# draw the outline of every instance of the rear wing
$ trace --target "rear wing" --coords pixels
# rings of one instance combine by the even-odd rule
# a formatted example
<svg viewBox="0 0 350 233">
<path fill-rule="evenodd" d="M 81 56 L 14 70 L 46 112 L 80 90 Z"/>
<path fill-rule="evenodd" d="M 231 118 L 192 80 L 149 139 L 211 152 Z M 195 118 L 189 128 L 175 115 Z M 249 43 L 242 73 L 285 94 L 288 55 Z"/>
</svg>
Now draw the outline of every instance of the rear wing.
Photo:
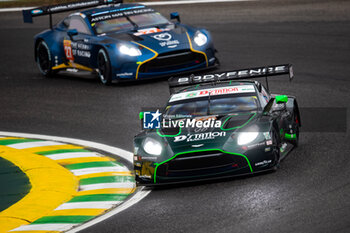
<svg viewBox="0 0 350 233">
<path fill-rule="evenodd" d="M 259 78 L 266 77 L 267 87 L 268 89 L 268 85 L 267 78 L 271 76 L 284 75 L 289 75 L 290 82 L 294 76 L 293 72 L 293 68 L 291 64 L 283 64 L 281 65 L 274 65 L 262 67 L 251 68 L 236 70 L 200 75 L 196 75 L 192 74 L 193 75 L 182 77 L 171 77 L 168 81 L 169 86 L 171 93 L 174 88 L 178 87 L 182 87 L 189 86 L 206 83 L 213 83 L 213 84 L 227 81 L 236 80 L 242 80 L 255 78 Z"/>
<path fill-rule="evenodd" d="M 49 15 L 50 17 L 50 28 L 52 28 L 52 14 L 53 14 L 70 11 L 99 6 L 101 5 L 112 4 L 122 3 L 124 1 L 122 0 L 87 0 L 83 1 L 79 1 L 54 5 L 39 7 L 27 10 L 22 11 L 23 15 L 23 19 L 24 23 L 33 23 L 33 17 L 36 17 L 45 15 Z"/>
</svg>

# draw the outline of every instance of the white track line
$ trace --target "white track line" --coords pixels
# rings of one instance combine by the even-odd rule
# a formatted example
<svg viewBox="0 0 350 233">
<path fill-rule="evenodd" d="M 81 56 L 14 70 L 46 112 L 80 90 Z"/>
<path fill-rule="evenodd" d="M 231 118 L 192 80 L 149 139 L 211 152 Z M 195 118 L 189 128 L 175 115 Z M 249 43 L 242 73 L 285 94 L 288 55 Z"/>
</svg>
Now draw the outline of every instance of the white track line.
<svg viewBox="0 0 350 233">
<path fill-rule="evenodd" d="M 39 141 L 35 142 L 26 142 L 18 143 L 7 145 L 9 147 L 17 149 L 25 149 L 37 147 L 49 146 L 64 145 L 66 144 L 64 144 L 59 142 L 49 141 Z"/>
<path fill-rule="evenodd" d="M 55 141 L 59 141 L 72 144 L 81 145 L 83 146 L 95 148 L 101 150 L 117 155 L 122 158 L 125 159 L 132 164 L 133 162 L 133 155 L 132 153 L 122 149 L 115 147 L 109 146 L 104 144 L 88 141 L 63 137 L 50 136 L 44 135 L 35 134 L 19 133 L 0 131 L 0 135 L 15 137 L 24 137 L 36 139 L 50 140 Z"/>
<path fill-rule="evenodd" d="M 38 139 L 58 141 L 68 143 L 80 145 L 97 149 L 113 154 L 125 159 L 132 164 L 133 162 L 133 155 L 132 153 L 122 149 L 106 145 L 99 143 L 77 139 L 62 137 L 50 136 L 37 134 L 19 133 L 0 131 L 0 136 L 20 137 L 24 137 Z M 80 231 L 105 220 L 128 208 L 137 203 L 148 195 L 152 190 L 144 190 L 144 187 L 141 187 L 136 190 L 134 195 L 130 196 L 132 197 L 115 208 L 100 216 L 88 222 L 74 228 L 65 233 L 74 233 Z M 74 227 L 73 223 L 70 228 Z M 25 225 L 28 226 L 35 226 L 33 225 Z"/>
<path fill-rule="evenodd" d="M 107 219 L 119 213 L 137 203 L 148 195 L 151 191 L 152 190 L 144 190 L 144 187 L 140 187 L 134 196 L 133 196 L 128 200 L 124 202 L 120 205 L 112 210 L 103 215 L 96 218 L 82 225 L 78 226 L 73 229 L 66 232 L 67 233 L 75 233 L 82 230 L 94 225 Z"/>
<path fill-rule="evenodd" d="M 99 189 L 116 188 L 135 188 L 135 183 L 133 182 L 119 182 L 117 183 L 104 183 L 94 184 L 84 185 L 80 185 L 80 189 L 79 191 L 95 190 Z"/>
<path fill-rule="evenodd" d="M 23 225 L 19 227 L 12 230 L 10 231 L 65 231 L 70 229 L 76 225 L 78 224 L 32 224 L 30 225 Z"/>
<path fill-rule="evenodd" d="M 184 0 L 182 1 L 166 1 L 146 2 L 140 2 L 140 3 L 148 6 L 152 6 L 171 5 L 189 4 L 208 3 L 216 3 L 235 2 L 240 2 L 255 1 L 259 1 L 257 0 L 192 0 L 186 1 L 188 0 Z M 8 8 L 4 8 L 0 9 L 0 12 L 13 12 L 31 9 L 34 8 L 36 8 L 36 6 L 32 6 L 34 7 L 24 7 Z"/>
<path fill-rule="evenodd" d="M 62 153 L 46 155 L 44 156 L 47 157 L 53 160 L 70 159 L 75 158 L 92 157 L 100 157 L 102 156 L 97 153 L 93 152 L 71 152 L 67 153 Z"/>
<path fill-rule="evenodd" d="M 115 166 L 111 167 L 96 167 L 90 168 L 78 169 L 70 170 L 75 176 L 79 176 L 84 175 L 97 173 L 108 172 L 123 172 L 130 171 L 125 167 L 118 166 Z"/>
<path fill-rule="evenodd" d="M 115 205 L 119 204 L 123 201 L 85 201 L 83 202 L 73 202 L 65 203 L 57 207 L 55 210 L 74 209 L 107 209 L 111 208 Z"/>
</svg>

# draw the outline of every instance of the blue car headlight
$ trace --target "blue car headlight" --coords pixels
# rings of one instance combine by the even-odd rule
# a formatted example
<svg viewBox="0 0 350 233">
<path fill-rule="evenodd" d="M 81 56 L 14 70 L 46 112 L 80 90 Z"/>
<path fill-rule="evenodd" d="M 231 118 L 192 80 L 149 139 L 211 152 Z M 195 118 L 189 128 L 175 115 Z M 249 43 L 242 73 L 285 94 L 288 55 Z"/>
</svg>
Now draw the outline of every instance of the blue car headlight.
<svg viewBox="0 0 350 233">
<path fill-rule="evenodd" d="M 199 31 L 198 30 L 195 34 L 194 38 L 194 42 L 199 46 L 202 46 L 206 44 L 208 40 L 207 36 L 203 33 Z"/>
<path fill-rule="evenodd" d="M 118 49 L 120 53 L 125 55 L 132 56 L 138 56 L 142 55 L 141 51 L 137 48 L 135 46 L 124 44 L 122 44 L 118 46 Z"/>
</svg>

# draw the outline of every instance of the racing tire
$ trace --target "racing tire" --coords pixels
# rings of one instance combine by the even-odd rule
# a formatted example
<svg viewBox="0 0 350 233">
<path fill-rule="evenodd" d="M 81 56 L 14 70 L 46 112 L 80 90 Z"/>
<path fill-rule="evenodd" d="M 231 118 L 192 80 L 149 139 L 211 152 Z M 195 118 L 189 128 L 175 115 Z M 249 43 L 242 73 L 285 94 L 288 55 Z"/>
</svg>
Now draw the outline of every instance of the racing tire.
<svg viewBox="0 0 350 233">
<path fill-rule="evenodd" d="M 110 85 L 112 82 L 112 72 L 110 60 L 108 55 L 105 49 L 101 48 L 98 52 L 97 60 L 98 66 L 98 75 L 101 81 L 104 85 Z"/>
<path fill-rule="evenodd" d="M 275 164 L 272 169 L 274 171 L 275 171 L 279 168 L 280 162 L 280 138 L 278 132 L 274 127 L 271 132 L 272 146 L 272 153 L 274 154 L 275 160 Z"/>
<path fill-rule="evenodd" d="M 293 131 L 296 135 L 296 138 L 295 139 L 290 141 L 290 143 L 292 143 L 294 147 L 298 147 L 299 141 L 299 121 L 297 112 L 294 108 L 293 115 L 293 121 L 292 125 Z"/>
<path fill-rule="evenodd" d="M 47 44 L 44 40 L 42 40 L 38 42 L 35 49 L 36 50 L 35 57 L 36 55 L 35 60 L 41 73 L 45 76 L 48 77 L 53 76 L 56 72 L 55 73 L 52 69 L 52 64 L 51 53 L 49 48 Z"/>
</svg>

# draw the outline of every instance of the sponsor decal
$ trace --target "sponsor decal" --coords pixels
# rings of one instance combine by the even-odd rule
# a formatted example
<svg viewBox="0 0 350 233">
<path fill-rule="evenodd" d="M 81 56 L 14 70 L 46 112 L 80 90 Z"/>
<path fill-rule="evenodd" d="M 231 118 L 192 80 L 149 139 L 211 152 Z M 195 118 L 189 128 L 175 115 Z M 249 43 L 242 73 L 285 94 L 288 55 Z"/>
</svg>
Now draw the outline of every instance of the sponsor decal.
<svg viewBox="0 0 350 233">
<path fill-rule="evenodd" d="M 155 35 L 152 37 L 157 40 L 162 41 L 158 44 L 162 47 L 168 46 L 166 47 L 171 48 L 177 47 L 180 43 L 178 40 L 170 40 L 172 39 L 172 35 L 169 33 L 163 33 Z"/>
<path fill-rule="evenodd" d="M 272 145 L 272 140 L 267 140 L 266 143 L 266 145 Z"/>
<path fill-rule="evenodd" d="M 253 85 L 238 85 L 240 86 L 224 87 L 216 88 L 200 90 L 196 91 L 186 92 L 175 94 L 170 98 L 169 102 L 172 102 L 180 100 L 195 98 L 208 96 L 219 95 L 231 94 L 246 93 L 254 93 L 255 89 Z"/>
<path fill-rule="evenodd" d="M 124 76 L 131 76 L 134 74 L 132 73 L 125 72 L 123 73 L 116 74 L 117 77 Z"/>
<path fill-rule="evenodd" d="M 133 34 L 136 36 L 145 35 L 150 34 L 157 33 L 165 31 L 169 31 L 171 29 L 164 29 L 154 28 L 155 27 L 151 28 L 143 29 L 137 31 L 137 32 Z"/>
<path fill-rule="evenodd" d="M 286 150 L 287 146 L 287 143 L 283 143 L 280 149 L 281 154 L 282 153 Z"/>
<path fill-rule="evenodd" d="M 160 118 L 162 114 L 162 113 L 158 112 L 160 111 L 158 110 L 155 112 L 144 112 L 143 119 L 143 127 L 146 129 L 154 129 L 159 128 L 161 127 Z"/>
<path fill-rule="evenodd" d="M 63 41 L 64 45 L 64 48 L 66 59 L 70 61 L 74 61 L 73 53 L 72 50 L 71 41 L 69 40 L 65 40 Z"/>
<path fill-rule="evenodd" d="M 98 0 L 97 0 L 93 0 L 95 1 L 91 1 L 81 2 L 73 3 L 62 5 L 64 4 L 55 6 L 49 8 L 48 11 L 54 12 L 67 10 L 69 9 L 73 9 L 83 7 L 93 6 L 100 3 L 99 2 Z"/>
<path fill-rule="evenodd" d="M 181 84 L 194 83 L 198 83 L 208 81 L 226 80 L 242 78 L 247 77 L 256 77 L 264 75 L 280 74 L 288 72 L 290 66 L 286 65 L 281 65 L 279 66 L 265 67 L 246 69 L 220 73 L 204 75 L 199 75 L 192 77 L 186 77 L 178 78 L 177 81 L 181 86 Z"/>
<path fill-rule="evenodd" d="M 246 146 L 245 147 L 246 151 L 248 149 L 250 149 L 261 146 L 265 146 L 265 143 L 263 142 L 259 143 Z"/>
<path fill-rule="evenodd" d="M 101 21 L 108 20 L 116 18 L 134 15 L 138 14 L 142 14 L 147 13 L 154 12 L 154 10 L 150 8 L 143 8 L 145 6 L 140 6 L 144 9 L 135 9 L 139 7 L 138 5 L 138 7 L 129 8 L 127 8 L 132 10 L 118 9 L 117 9 L 100 13 L 93 14 L 90 22 L 92 23 Z"/>
<path fill-rule="evenodd" d="M 226 136 L 226 132 L 209 132 L 205 133 L 193 134 L 182 135 L 174 137 L 174 142 L 180 142 L 184 141 L 188 142 L 206 140 L 212 140 L 218 137 L 222 137 Z"/>
<path fill-rule="evenodd" d="M 270 140 L 271 138 L 270 133 L 268 132 L 263 132 L 263 134 L 266 140 Z"/>
<path fill-rule="evenodd" d="M 35 9 L 31 11 L 31 15 L 32 13 L 33 15 L 43 13 L 43 10 L 39 9 Z"/>
<path fill-rule="evenodd" d="M 273 161 L 271 160 L 266 160 L 259 162 L 255 163 L 255 166 L 261 166 L 269 164 Z"/>
<path fill-rule="evenodd" d="M 266 147 L 265 150 L 265 152 L 267 152 L 271 151 L 271 147 Z"/>
<path fill-rule="evenodd" d="M 65 40 L 63 41 L 64 45 L 64 49 L 66 58 L 70 61 L 74 61 L 74 57 L 76 56 L 80 57 L 89 58 L 91 57 L 91 51 L 90 53 L 91 47 L 91 46 L 84 43 L 71 41 L 72 40 Z"/>
<path fill-rule="evenodd" d="M 204 144 L 199 144 L 195 145 L 190 146 L 192 147 L 197 148 L 204 146 Z"/>
<path fill-rule="evenodd" d="M 163 33 L 155 35 L 154 34 L 153 38 L 161 41 L 168 41 L 172 39 L 172 37 L 170 33 Z"/>
</svg>

